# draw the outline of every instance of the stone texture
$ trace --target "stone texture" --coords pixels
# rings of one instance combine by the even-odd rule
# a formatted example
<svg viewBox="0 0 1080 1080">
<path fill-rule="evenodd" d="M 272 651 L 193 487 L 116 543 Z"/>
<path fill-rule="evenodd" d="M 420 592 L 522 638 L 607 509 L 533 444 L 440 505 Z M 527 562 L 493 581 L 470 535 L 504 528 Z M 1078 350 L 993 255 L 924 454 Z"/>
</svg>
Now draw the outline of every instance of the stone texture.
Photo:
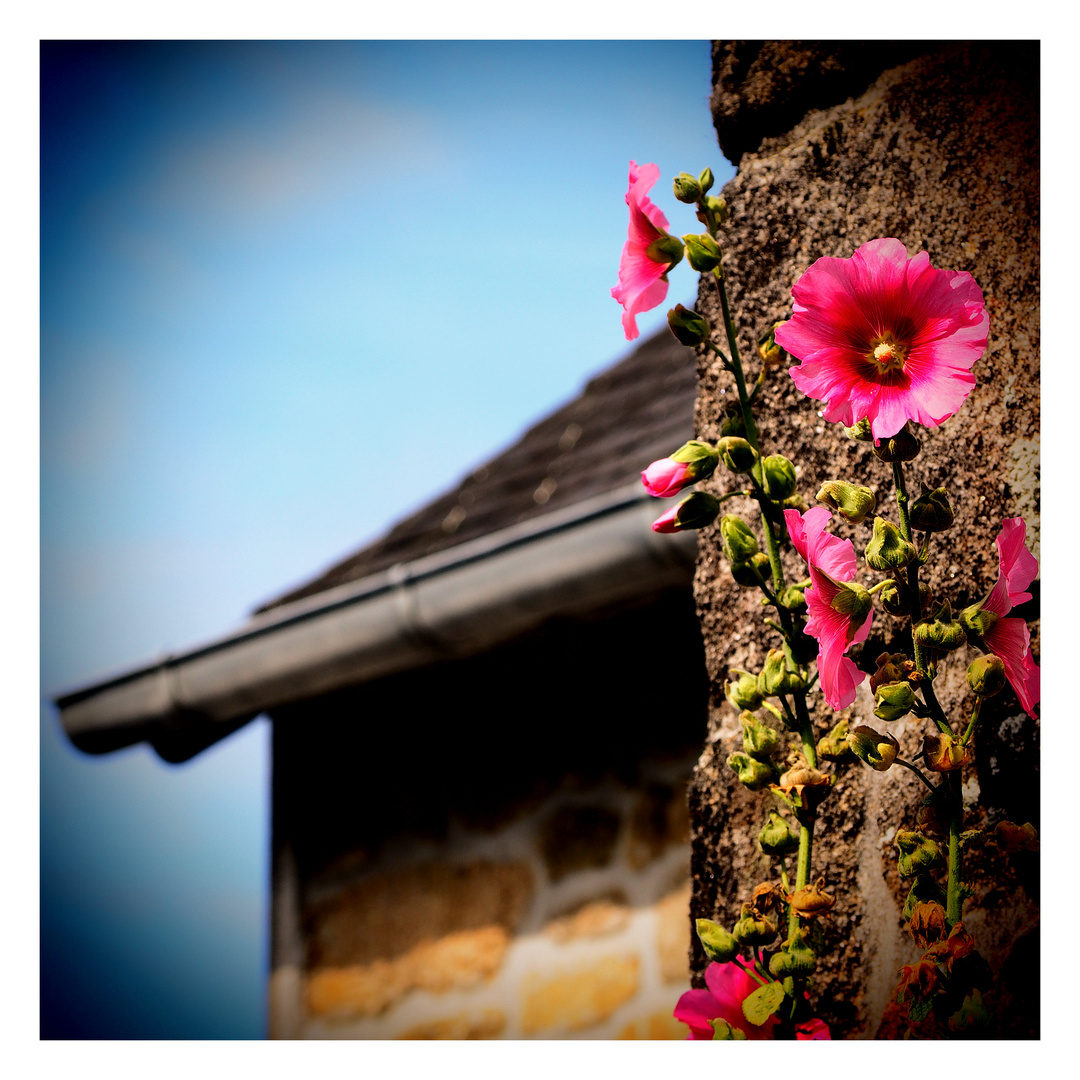
<svg viewBox="0 0 1080 1080">
<path fill-rule="evenodd" d="M 685 886 L 678 888 L 663 898 L 656 906 L 657 920 L 657 951 L 662 979 L 669 982 L 684 982 L 688 975 L 688 965 L 686 951 L 686 915 L 690 899 L 689 881 Z"/>
<path fill-rule="evenodd" d="M 640 960 L 637 956 L 614 955 L 551 977 L 532 975 L 524 979 L 521 1026 L 523 1034 L 554 1033 L 563 1030 L 576 1031 L 600 1022 L 613 1014 L 618 1007 L 634 996 L 638 988 Z"/>
<path fill-rule="evenodd" d="M 506 1015 L 497 1009 L 488 1009 L 478 1015 L 464 1014 L 417 1025 L 406 1030 L 398 1038 L 404 1040 L 469 1040 L 497 1038 L 506 1026 Z"/>
<path fill-rule="evenodd" d="M 575 871 L 606 865 L 611 860 L 621 825 L 619 815 L 606 807 L 591 805 L 561 807 L 553 812 L 541 829 L 539 844 L 552 881 L 557 881 Z"/>
<path fill-rule="evenodd" d="M 580 939 L 594 938 L 617 932 L 625 927 L 629 919 L 629 908 L 624 904 L 613 903 L 604 899 L 585 904 L 575 913 L 554 920 L 545 927 L 545 933 L 555 941 L 564 943 Z"/>
<path fill-rule="evenodd" d="M 1030 545 L 1038 552 L 1039 324 L 1038 48 L 1034 43 L 988 42 L 924 46 L 916 59 L 885 71 L 859 96 L 807 114 L 802 82 L 811 66 L 803 46 L 774 43 L 739 68 L 740 44 L 717 46 L 719 89 L 713 100 L 723 146 L 734 119 L 746 129 L 739 172 L 723 191 L 732 212 L 724 236 L 725 266 L 744 359 L 761 333 L 790 314 L 790 286 L 818 256 L 849 256 L 857 245 L 878 236 L 898 236 L 912 253 L 925 248 L 935 266 L 972 272 L 984 291 L 990 318 L 990 348 L 974 370 L 978 383 L 961 412 L 935 432 L 921 432 L 923 455 L 907 467 L 910 487 L 946 485 L 956 508 L 957 524 L 933 550 L 927 575 L 937 594 L 950 597 L 954 611 L 982 595 L 997 577 L 996 535 L 1002 518 L 1021 513 L 1028 519 Z M 896 874 L 891 830 L 912 826 L 921 786 L 910 773 L 877 775 L 857 764 L 841 767 L 837 792 L 823 804 L 813 862 L 840 899 L 825 932 L 829 952 L 814 991 L 837 1037 L 873 1037 L 879 1026 L 895 975 L 911 947 L 898 929 L 904 890 Z M 724 701 L 722 687 L 729 666 L 759 668 L 772 635 L 761 623 L 759 598 L 733 585 L 715 527 L 701 534 L 695 587 L 711 682 L 710 733 L 691 787 L 693 897 L 690 916 L 732 921 L 754 885 L 772 874 L 754 841 L 770 800 L 742 789 L 724 762 L 737 743 L 737 715 Z M 771 375 L 757 408 L 764 449 L 785 454 L 799 465 L 801 493 L 811 501 L 821 481 L 839 476 L 876 488 L 880 506 L 894 506 L 891 475 L 867 450 L 824 422 L 782 370 Z M 975 850 L 966 862 L 979 889 L 965 919 L 986 929 L 985 951 L 998 979 L 993 999 L 999 1034 L 1037 1035 L 1037 1013 L 1017 989 L 1031 985 L 1030 944 L 1011 960 L 1018 943 L 1029 942 L 1038 916 L 1031 884 L 1000 892 L 987 867 L 992 852 Z M 1009 691 L 988 703 L 977 739 L 971 822 L 991 825 L 1003 817 L 1038 824 L 1038 732 Z M 714 441 L 734 390 L 719 362 L 700 354 L 697 436 Z M 955 717 L 970 703 L 963 676 L 970 655 L 962 650 L 938 682 L 939 697 Z M 876 656 L 899 639 L 901 623 L 878 613 L 870 639 L 854 659 L 870 671 Z M 718 322 L 718 304 L 710 280 L 703 277 L 698 307 Z M 904 755 L 917 752 L 917 729 L 897 725 Z M 757 521 L 753 504 L 735 498 L 724 509 Z M 873 705 L 865 693 L 848 712 L 865 723 Z M 849 61 L 847 45 L 816 44 L 813 55 L 833 46 L 841 68 Z M 839 527 L 862 550 L 869 528 Z M 691 951 L 699 986 L 705 958 L 692 938 Z M 789 581 L 804 576 L 800 564 L 787 550 Z M 717 494 L 734 485 L 723 474 L 707 485 Z M 1034 601 L 1016 614 L 1038 620 L 1038 584 Z M 788 118 L 800 113 L 783 131 L 760 116 Z M 836 719 L 822 710 L 816 724 L 822 734 Z M 1033 649 L 1038 656 L 1038 621 L 1032 621 Z"/>
</svg>

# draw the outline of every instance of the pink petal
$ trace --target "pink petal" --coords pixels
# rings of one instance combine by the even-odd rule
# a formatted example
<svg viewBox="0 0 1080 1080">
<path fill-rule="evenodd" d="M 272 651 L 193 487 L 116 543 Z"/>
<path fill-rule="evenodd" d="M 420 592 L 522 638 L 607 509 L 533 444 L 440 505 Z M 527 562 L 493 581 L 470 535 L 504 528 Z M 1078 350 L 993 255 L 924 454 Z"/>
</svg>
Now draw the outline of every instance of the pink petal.
<svg viewBox="0 0 1080 1080">
<path fill-rule="evenodd" d="M 989 610 L 999 615 L 1005 615 L 1015 607 L 1031 599 L 1031 593 L 1026 591 L 1038 573 L 1038 562 L 1025 546 L 1026 525 L 1022 517 L 1005 519 L 996 541 L 999 553 L 999 577 L 984 605 Z"/>
<path fill-rule="evenodd" d="M 821 1020 L 816 1018 L 796 1025 L 796 1040 L 831 1040 L 831 1035 L 828 1026 Z"/>
<path fill-rule="evenodd" d="M 643 484 L 648 492 L 655 497 L 664 498 L 674 496 L 687 485 L 688 465 L 666 458 L 653 462 L 641 474 Z"/>
<path fill-rule="evenodd" d="M 673 1011 L 675 1019 L 688 1025 L 691 1030 L 690 1039 L 712 1039 L 715 1033 L 709 1021 L 717 1016 L 719 1006 L 714 997 L 707 989 L 691 989 L 682 994 Z"/>
<path fill-rule="evenodd" d="M 1041 671 L 1030 656 L 1030 633 L 1024 620 L 1019 618 L 1000 618 L 990 631 L 985 634 L 983 639 L 987 647 L 1003 661 L 1006 676 L 1013 687 L 1022 706 L 1029 715 L 1035 718 L 1034 706 L 1040 699 Z"/>
<path fill-rule="evenodd" d="M 742 1011 L 742 1001 L 761 985 L 736 963 L 709 963 L 705 973 L 705 980 L 718 1006 L 714 1018 L 721 1018 L 745 1033 L 750 1040 L 762 1040 L 772 1038 L 777 1019 L 773 1016 L 763 1025 L 752 1025 L 745 1017 Z"/>
</svg>

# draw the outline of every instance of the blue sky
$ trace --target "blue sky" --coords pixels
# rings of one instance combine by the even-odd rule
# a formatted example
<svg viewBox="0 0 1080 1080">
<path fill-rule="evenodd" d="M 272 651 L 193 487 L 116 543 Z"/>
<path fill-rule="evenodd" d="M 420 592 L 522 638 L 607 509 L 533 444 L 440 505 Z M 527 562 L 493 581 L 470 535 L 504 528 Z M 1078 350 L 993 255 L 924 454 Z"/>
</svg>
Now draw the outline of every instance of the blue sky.
<svg viewBox="0 0 1080 1080">
<path fill-rule="evenodd" d="M 166 766 L 144 746 L 94 759 L 72 749 L 61 733 L 49 695 L 231 629 L 256 605 L 362 545 L 508 443 L 628 350 L 611 290 L 625 233 L 627 160 L 659 163 L 662 179 L 652 194 L 679 233 L 699 229 L 691 211 L 670 195 L 671 176 L 711 165 L 721 185 L 733 172 L 718 152 L 709 116 L 708 42 L 213 42 L 59 46 L 43 56 L 41 191 L 41 913 L 43 1030 L 59 1038 L 261 1038 L 265 1027 L 269 734 L 261 719 L 183 766 Z M 695 276 L 685 264 L 673 271 L 670 303 L 692 301 Z M 663 323 L 666 306 L 639 319 L 643 337 Z"/>
</svg>

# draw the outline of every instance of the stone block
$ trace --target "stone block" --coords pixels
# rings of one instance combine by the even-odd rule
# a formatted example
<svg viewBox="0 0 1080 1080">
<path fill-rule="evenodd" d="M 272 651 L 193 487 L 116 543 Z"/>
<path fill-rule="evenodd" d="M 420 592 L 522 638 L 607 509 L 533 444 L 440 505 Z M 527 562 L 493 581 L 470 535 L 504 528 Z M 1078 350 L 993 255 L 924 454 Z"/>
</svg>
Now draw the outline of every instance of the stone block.
<svg viewBox="0 0 1080 1080">
<path fill-rule="evenodd" d="M 521 1026 L 523 1035 L 555 1034 L 559 1031 L 576 1031 L 598 1023 L 612 1015 L 619 1006 L 631 999 L 638 990 L 640 962 L 638 956 L 612 955 L 575 970 L 551 976 L 531 974 L 523 981 L 523 994 Z"/>
</svg>

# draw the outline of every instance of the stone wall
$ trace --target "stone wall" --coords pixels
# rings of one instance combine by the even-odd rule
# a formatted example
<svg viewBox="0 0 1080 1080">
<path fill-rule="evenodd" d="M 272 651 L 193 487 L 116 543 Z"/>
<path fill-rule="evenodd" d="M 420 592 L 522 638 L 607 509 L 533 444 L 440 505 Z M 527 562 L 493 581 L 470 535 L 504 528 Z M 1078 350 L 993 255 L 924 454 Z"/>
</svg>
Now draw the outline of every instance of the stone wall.
<svg viewBox="0 0 1080 1080">
<path fill-rule="evenodd" d="M 1004 517 L 1024 515 L 1033 552 L 1039 553 L 1039 133 L 1037 43 L 732 43 L 715 45 L 713 107 L 722 150 L 740 167 L 723 192 L 732 214 L 725 228 L 725 266 L 745 358 L 762 332 L 790 315 L 790 286 L 816 257 L 845 256 L 875 236 L 898 237 L 912 253 L 925 248 L 934 266 L 971 272 L 984 290 L 991 323 L 988 351 L 974 369 L 979 382 L 962 410 L 935 432 L 920 432 L 924 453 L 908 467 L 909 485 L 947 486 L 958 517 L 927 569 L 936 594 L 951 598 L 954 611 L 982 596 L 996 578 L 995 536 Z M 895 828 L 912 826 L 921 786 L 909 772 L 875 773 L 857 764 L 841 767 L 837 792 L 824 803 L 815 844 L 815 864 L 839 899 L 826 931 L 830 956 L 815 983 L 815 997 L 836 1038 L 889 1036 L 882 1022 L 899 967 L 916 955 L 898 917 L 905 890 L 895 872 Z M 709 734 L 691 786 L 693 915 L 731 923 L 755 884 L 773 873 L 754 843 L 768 800 L 742 789 L 724 762 L 738 740 L 738 721 L 721 690 L 730 666 L 759 668 L 770 640 L 757 597 L 733 585 L 715 528 L 702 533 L 695 587 L 711 684 Z M 1002 857 L 992 843 L 975 842 L 965 862 L 976 891 L 963 916 L 996 973 L 993 1003 L 999 1037 L 1030 1037 L 1038 1033 L 1038 867 Z M 822 480 L 840 477 L 875 488 L 880 506 L 894 506 L 890 470 L 819 415 L 782 370 L 772 375 L 757 409 L 765 452 L 782 452 L 799 465 L 801 493 L 811 502 Z M 1038 824 L 1038 727 L 1008 692 L 992 700 L 978 731 L 976 762 L 964 772 L 970 825 L 990 826 L 1004 818 Z M 701 352 L 696 422 L 699 438 L 715 440 L 734 386 L 714 357 Z M 879 653 L 900 645 L 900 622 L 878 612 L 871 637 L 853 657 L 868 671 Z M 963 676 L 969 658 L 963 651 L 937 686 L 944 705 L 957 716 L 970 702 Z M 890 726 L 908 759 L 919 751 L 914 718 Z M 720 326 L 715 292 L 703 277 L 698 306 Z M 849 714 L 853 723 L 873 721 L 866 685 Z M 1032 603 L 1013 613 L 1028 616 L 1038 657 L 1038 582 Z M 866 525 L 837 529 L 862 551 L 870 533 Z M 724 507 L 756 521 L 755 508 L 736 499 Z M 706 961 L 696 942 L 691 942 L 697 986 Z M 836 721 L 824 708 L 816 719 L 820 735 Z M 789 581 L 804 576 L 788 551 Z M 728 481 L 719 475 L 710 484 L 718 494 Z"/>
<path fill-rule="evenodd" d="M 670 1014 L 688 980 L 689 839 L 685 789 L 704 733 L 706 685 L 701 641 L 688 586 L 641 607 L 586 621 L 560 622 L 488 654 L 386 679 L 274 713 L 274 934 L 270 1033 L 277 1038 L 433 1039 L 512 1038 L 685 1038 L 686 1030 Z"/>
</svg>

